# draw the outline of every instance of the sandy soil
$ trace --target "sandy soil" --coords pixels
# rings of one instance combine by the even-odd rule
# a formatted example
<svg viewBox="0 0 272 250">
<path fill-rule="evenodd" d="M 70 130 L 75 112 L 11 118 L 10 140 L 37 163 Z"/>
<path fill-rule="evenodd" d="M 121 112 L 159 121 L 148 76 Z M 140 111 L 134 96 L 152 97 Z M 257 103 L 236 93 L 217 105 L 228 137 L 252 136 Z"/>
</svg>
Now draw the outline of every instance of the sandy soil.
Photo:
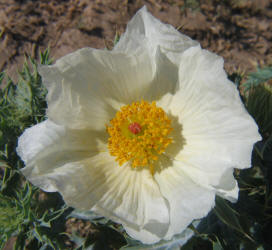
<svg viewBox="0 0 272 250">
<path fill-rule="evenodd" d="M 163 21 L 171 24 L 185 34 L 199 41 L 203 47 L 215 52 L 224 57 L 226 70 L 229 74 L 238 70 L 242 72 L 254 70 L 257 65 L 272 64 L 272 49 L 271 45 L 272 37 L 272 0 L 230 0 L 226 1 L 212 0 L 199 1 L 195 0 L 182 1 L 178 0 L 76 0 L 42 0 L 38 1 L 30 0 L 0 0 L 0 71 L 5 70 L 13 77 L 16 75 L 17 69 L 21 67 L 25 55 L 30 55 L 37 58 L 40 51 L 50 45 L 53 58 L 56 59 L 79 48 L 86 47 L 102 48 L 111 47 L 116 32 L 121 33 L 125 30 L 126 24 L 141 6 L 146 5 L 151 13 Z"/>
</svg>

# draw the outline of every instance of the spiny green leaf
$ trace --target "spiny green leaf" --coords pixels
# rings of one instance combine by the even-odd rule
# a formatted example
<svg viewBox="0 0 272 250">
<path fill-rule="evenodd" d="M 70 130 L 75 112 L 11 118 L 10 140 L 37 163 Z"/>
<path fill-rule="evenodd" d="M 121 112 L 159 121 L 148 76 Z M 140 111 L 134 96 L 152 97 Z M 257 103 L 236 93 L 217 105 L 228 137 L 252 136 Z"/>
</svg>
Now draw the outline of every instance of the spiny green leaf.
<svg viewBox="0 0 272 250">
<path fill-rule="evenodd" d="M 84 238 L 79 235 L 74 231 L 72 231 L 72 234 L 63 233 L 65 234 L 69 237 L 70 241 L 74 242 L 76 245 L 75 249 L 74 247 L 73 249 L 78 250 L 87 250 L 98 249 L 100 248 L 95 247 L 95 241 L 91 235 L 89 234 Z"/>
<path fill-rule="evenodd" d="M 4 195 L 0 193 L 0 238 L 1 240 L 8 239 L 13 233 L 17 232 L 19 226 L 23 221 L 23 215 L 20 210 L 17 209 L 16 203 L 12 198 L 5 196 Z"/>
<path fill-rule="evenodd" d="M 48 65 L 52 64 L 53 60 L 53 59 L 50 58 L 50 47 L 48 47 L 44 52 L 40 51 L 40 63 L 43 65 Z"/>
<path fill-rule="evenodd" d="M 213 250 L 223 250 L 223 249 L 222 245 L 218 242 L 213 242 Z"/>
<path fill-rule="evenodd" d="M 97 219 L 104 218 L 100 215 L 98 215 L 91 211 L 83 211 L 75 210 L 70 214 L 69 214 L 67 218 L 69 218 L 73 217 L 79 219 L 92 221 Z"/>
<path fill-rule="evenodd" d="M 256 143 L 255 148 L 256 151 L 261 159 L 265 161 L 269 161 L 272 162 L 272 133 L 268 138 L 267 140 Z"/>
<path fill-rule="evenodd" d="M 254 118 L 258 125 L 261 132 L 263 136 L 265 136 L 272 133 L 272 86 L 266 83 L 258 85 L 256 88 L 250 90 L 247 97 L 246 98 L 246 106 L 249 112 Z"/>
<path fill-rule="evenodd" d="M 238 231 L 242 232 L 243 230 L 239 222 L 239 221 L 238 217 L 237 219 L 238 213 L 229 206 L 225 200 L 218 196 L 216 198 L 216 204 L 215 209 L 214 209 L 216 214 L 220 220 L 229 226 L 237 230 Z"/>
<path fill-rule="evenodd" d="M 250 73 L 248 77 L 248 79 L 243 85 L 243 86 L 245 89 L 245 91 L 247 91 L 258 86 L 260 84 L 268 81 L 268 80 L 272 79 L 272 67 L 266 67 L 262 69 L 261 68 L 257 68 L 257 72 Z"/>
<path fill-rule="evenodd" d="M 120 38 L 120 36 L 118 32 L 116 32 L 113 43 L 114 46 L 119 42 Z"/>
<path fill-rule="evenodd" d="M 0 72 L 0 84 L 1 86 L 3 79 L 4 81 L 5 75 L 5 73 L 4 72 Z"/>
<path fill-rule="evenodd" d="M 218 196 L 216 196 L 216 205 L 214 209 L 216 215 L 217 215 L 220 220 L 228 226 L 239 232 L 249 239 L 252 240 L 251 236 L 250 236 L 245 232 L 240 223 L 238 218 L 239 214 L 227 204 L 227 201 Z"/>
</svg>

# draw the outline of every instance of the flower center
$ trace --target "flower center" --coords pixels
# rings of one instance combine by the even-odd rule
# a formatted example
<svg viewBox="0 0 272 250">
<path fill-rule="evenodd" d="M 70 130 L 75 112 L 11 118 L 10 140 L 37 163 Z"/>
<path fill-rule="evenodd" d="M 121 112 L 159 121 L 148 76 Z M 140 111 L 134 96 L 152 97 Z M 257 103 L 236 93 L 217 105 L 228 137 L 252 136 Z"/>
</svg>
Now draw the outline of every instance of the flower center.
<svg viewBox="0 0 272 250">
<path fill-rule="evenodd" d="M 141 132 L 141 125 L 139 123 L 135 122 L 131 123 L 128 127 L 128 128 L 133 134 L 137 134 Z"/>
<path fill-rule="evenodd" d="M 154 164 L 158 159 L 159 155 L 165 152 L 165 150 L 172 140 L 169 136 L 172 130 L 171 121 L 167 116 L 163 109 L 159 107 L 157 107 L 155 102 L 149 103 L 145 101 L 133 102 L 132 104 L 121 107 L 121 110 L 117 112 L 115 117 L 110 121 L 110 125 L 106 127 L 109 135 L 108 144 L 109 151 L 111 155 L 116 157 L 116 160 L 120 166 L 129 161 L 130 161 L 133 168 L 148 166 L 153 176 L 154 172 Z"/>
</svg>

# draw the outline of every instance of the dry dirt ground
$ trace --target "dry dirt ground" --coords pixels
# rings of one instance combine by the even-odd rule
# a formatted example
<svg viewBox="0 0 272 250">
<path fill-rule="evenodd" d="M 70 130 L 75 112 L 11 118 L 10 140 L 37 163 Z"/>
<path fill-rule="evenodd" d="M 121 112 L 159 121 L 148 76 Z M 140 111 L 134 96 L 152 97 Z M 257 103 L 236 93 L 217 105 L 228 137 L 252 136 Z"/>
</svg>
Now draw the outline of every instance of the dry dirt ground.
<svg viewBox="0 0 272 250">
<path fill-rule="evenodd" d="M 21 67 L 25 54 L 38 58 L 39 51 L 51 46 L 51 55 L 56 59 L 79 48 L 86 47 L 103 48 L 112 46 L 112 42 L 116 33 L 122 33 L 125 29 L 127 23 L 139 8 L 145 4 L 152 14 L 164 22 L 171 24 L 185 34 L 199 41 L 203 47 L 215 52 L 225 58 L 225 67 L 228 73 L 236 71 L 253 71 L 257 65 L 263 65 L 272 64 L 272 0 L 202 0 L 96 0 L 4 0 L 0 0 L 0 71 L 6 70 L 13 78 L 16 74 L 17 69 Z"/>
</svg>

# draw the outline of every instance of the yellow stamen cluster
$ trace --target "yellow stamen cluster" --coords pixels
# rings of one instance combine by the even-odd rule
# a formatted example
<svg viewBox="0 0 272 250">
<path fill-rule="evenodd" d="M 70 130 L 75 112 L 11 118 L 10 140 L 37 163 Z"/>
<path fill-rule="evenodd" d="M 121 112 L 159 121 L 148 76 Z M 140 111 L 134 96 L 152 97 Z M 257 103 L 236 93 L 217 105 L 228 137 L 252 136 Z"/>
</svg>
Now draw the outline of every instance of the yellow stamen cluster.
<svg viewBox="0 0 272 250">
<path fill-rule="evenodd" d="M 145 101 L 133 102 L 132 104 L 124 106 L 117 112 L 115 117 L 110 121 L 110 125 L 106 127 L 109 135 L 108 143 L 108 147 L 111 155 L 116 157 L 116 161 L 121 165 L 130 160 L 132 167 L 141 167 L 148 166 L 152 174 L 154 174 L 154 162 L 158 160 L 159 155 L 163 153 L 168 145 L 173 141 L 169 136 L 172 130 L 171 121 L 164 112 L 162 108 L 156 106 L 156 102 L 149 103 Z M 136 133 L 131 130 L 131 123 L 132 127 L 136 124 L 137 128 L 141 130 Z"/>
</svg>

